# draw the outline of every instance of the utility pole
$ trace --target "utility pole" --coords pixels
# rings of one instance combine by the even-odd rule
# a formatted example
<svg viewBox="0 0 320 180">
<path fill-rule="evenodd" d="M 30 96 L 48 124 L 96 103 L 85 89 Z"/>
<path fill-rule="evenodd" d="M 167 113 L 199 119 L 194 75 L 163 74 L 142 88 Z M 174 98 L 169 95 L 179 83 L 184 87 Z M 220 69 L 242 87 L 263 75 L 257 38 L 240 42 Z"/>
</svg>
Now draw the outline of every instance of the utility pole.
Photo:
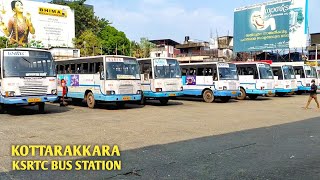
<svg viewBox="0 0 320 180">
<path fill-rule="evenodd" d="M 316 63 L 316 67 L 318 67 L 318 44 L 316 44 L 316 48 L 315 57 Z"/>
</svg>

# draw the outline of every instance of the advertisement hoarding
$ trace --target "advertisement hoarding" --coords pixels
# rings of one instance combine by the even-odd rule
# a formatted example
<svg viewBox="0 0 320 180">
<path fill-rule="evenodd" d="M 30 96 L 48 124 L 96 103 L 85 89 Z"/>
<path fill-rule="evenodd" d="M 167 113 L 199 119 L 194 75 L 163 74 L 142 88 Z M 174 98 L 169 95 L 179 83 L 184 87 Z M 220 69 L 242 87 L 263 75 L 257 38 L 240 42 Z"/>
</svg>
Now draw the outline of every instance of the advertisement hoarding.
<svg viewBox="0 0 320 180">
<path fill-rule="evenodd" d="M 75 36 L 75 30 L 74 11 L 69 7 L 60 5 L 24 0 L 0 0 L 0 36 L 4 36 L 8 38 L 8 44 L 18 44 L 21 46 L 36 42 L 44 47 L 72 47 L 72 40 Z"/>
<path fill-rule="evenodd" d="M 234 16 L 234 48 L 235 52 L 242 52 L 255 51 L 281 49 L 296 48 L 305 48 L 307 44 L 308 24 L 308 0 L 275 0 L 268 2 L 235 9 Z"/>
</svg>

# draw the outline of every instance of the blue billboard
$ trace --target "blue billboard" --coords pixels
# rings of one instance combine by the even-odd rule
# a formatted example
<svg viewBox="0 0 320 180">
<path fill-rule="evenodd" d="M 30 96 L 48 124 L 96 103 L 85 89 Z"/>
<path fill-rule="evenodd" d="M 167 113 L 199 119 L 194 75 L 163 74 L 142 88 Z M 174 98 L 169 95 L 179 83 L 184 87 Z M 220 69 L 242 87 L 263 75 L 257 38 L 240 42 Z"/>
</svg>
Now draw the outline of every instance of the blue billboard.
<svg viewBox="0 0 320 180">
<path fill-rule="evenodd" d="M 249 6 L 235 9 L 234 18 L 234 52 L 240 52 L 259 51 L 268 50 L 296 48 L 303 48 L 307 46 L 308 23 L 308 0 L 275 0 L 270 2 Z"/>
</svg>

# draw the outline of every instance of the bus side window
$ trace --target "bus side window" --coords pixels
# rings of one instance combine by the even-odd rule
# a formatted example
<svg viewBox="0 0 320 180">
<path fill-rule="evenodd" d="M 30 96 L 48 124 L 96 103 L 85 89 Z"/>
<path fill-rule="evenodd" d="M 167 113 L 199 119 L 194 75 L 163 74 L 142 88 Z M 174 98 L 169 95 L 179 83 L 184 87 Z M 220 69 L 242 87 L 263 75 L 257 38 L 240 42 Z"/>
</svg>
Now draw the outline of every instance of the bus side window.
<svg viewBox="0 0 320 180">
<path fill-rule="evenodd" d="M 213 81 L 218 81 L 218 75 L 217 66 L 214 66 L 212 70 L 213 77 L 212 75 L 213 78 Z"/>
<path fill-rule="evenodd" d="M 90 74 L 94 74 L 94 67 L 95 63 L 90 63 L 89 68 L 89 72 Z"/>
<path fill-rule="evenodd" d="M 83 63 L 82 66 L 82 72 L 83 74 L 87 74 L 89 71 L 89 64 L 87 63 Z"/>
<path fill-rule="evenodd" d="M 190 68 L 189 75 L 196 75 L 197 73 L 196 74 L 196 69 Z"/>
<path fill-rule="evenodd" d="M 1 66 L 0 64 L 0 79 L 2 79 Z"/>
<path fill-rule="evenodd" d="M 182 76 L 186 76 L 187 75 L 187 71 L 189 71 L 185 68 L 182 68 Z"/>
<path fill-rule="evenodd" d="M 71 64 L 71 68 L 69 72 L 69 73 L 73 74 L 71 73 L 76 73 L 76 64 Z"/>
<path fill-rule="evenodd" d="M 197 75 L 200 76 L 204 76 L 204 68 L 197 68 Z"/>
<path fill-rule="evenodd" d="M 144 80 L 148 80 L 153 78 L 152 73 L 151 63 L 147 62 L 142 62 L 142 74 L 144 74 Z"/>
<path fill-rule="evenodd" d="M 71 69 L 70 64 L 67 64 L 64 70 L 65 71 L 64 74 L 69 74 Z"/>
<path fill-rule="evenodd" d="M 253 68 L 254 78 L 255 79 L 259 79 L 258 70 L 254 69 Z"/>
</svg>

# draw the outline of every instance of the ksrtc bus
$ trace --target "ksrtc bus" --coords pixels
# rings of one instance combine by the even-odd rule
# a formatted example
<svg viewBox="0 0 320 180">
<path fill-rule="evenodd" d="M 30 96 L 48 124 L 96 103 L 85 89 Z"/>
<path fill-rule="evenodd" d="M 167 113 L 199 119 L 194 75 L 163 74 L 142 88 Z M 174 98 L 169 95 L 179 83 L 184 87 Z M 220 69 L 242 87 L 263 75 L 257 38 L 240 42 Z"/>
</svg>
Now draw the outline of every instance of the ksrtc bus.
<svg viewBox="0 0 320 180">
<path fill-rule="evenodd" d="M 0 112 L 3 112 L 4 106 L 21 105 L 38 105 L 39 111 L 44 113 L 45 107 L 45 102 L 53 102 L 57 100 L 57 86 L 54 61 L 50 52 L 45 50 L 26 48 L 8 48 L 0 50 Z"/>
<path fill-rule="evenodd" d="M 203 100 L 208 103 L 212 103 L 215 99 L 219 99 L 224 102 L 228 102 L 232 98 L 236 98 L 240 93 L 240 86 L 236 66 L 231 63 L 209 62 L 202 62 L 200 63 L 186 63 L 180 64 L 182 71 L 183 94 L 187 96 L 202 96 Z"/>
<path fill-rule="evenodd" d="M 141 83 L 139 66 L 136 58 L 124 56 L 119 56 L 106 55 L 102 56 L 96 56 L 76 58 L 70 59 L 56 60 L 58 76 L 58 95 L 62 97 L 62 88 L 60 83 L 63 78 L 66 82 L 68 89 L 67 97 L 76 100 L 81 100 L 85 102 L 89 108 L 94 108 L 97 102 L 114 102 L 119 106 L 124 106 L 126 102 L 133 102 L 138 103 L 141 99 Z"/>
<path fill-rule="evenodd" d="M 297 91 L 298 91 L 297 81 L 294 70 L 293 66 L 289 65 L 288 65 L 285 63 L 281 63 L 275 62 L 277 63 L 272 63 L 271 66 L 273 71 L 275 82 L 275 94 L 279 96 L 283 96 L 287 94 L 293 94 Z"/>
<path fill-rule="evenodd" d="M 176 59 L 170 58 L 146 58 L 142 59 L 138 59 L 140 67 L 141 79 L 141 88 L 143 92 L 142 95 L 142 103 L 144 104 L 146 99 L 156 99 L 160 101 L 160 103 L 164 105 L 167 104 L 170 98 L 174 98 L 183 95 L 183 88 L 181 75 L 181 71 L 179 63 Z"/>
<path fill-rule="evenodd" d="M 238 71 L 240 83 L 240 87 L 241 95 L 237 97 L 240 100 L 244 100 L 247 96 L 251 99 L 255 99 L 259 96 L 271 95 L 275 93 L 275 82 L 272 70 L 269 64 L 262 62 L 235 62 Z"/>
<path fill-rule="evenodd" d="M 297 94 L 302 94 L 303 92 L 310 91 L 311 89 L 311 81 L 317 79 L 317 76 L 316 69 L 311 67 L 311 66 L 304 64 L 304 62 L 286 62 L 286 64 L 291 65 L 292 65 L 295 71 L 296 79 L 297 77 L 298 89 Z"/>
</svg>

